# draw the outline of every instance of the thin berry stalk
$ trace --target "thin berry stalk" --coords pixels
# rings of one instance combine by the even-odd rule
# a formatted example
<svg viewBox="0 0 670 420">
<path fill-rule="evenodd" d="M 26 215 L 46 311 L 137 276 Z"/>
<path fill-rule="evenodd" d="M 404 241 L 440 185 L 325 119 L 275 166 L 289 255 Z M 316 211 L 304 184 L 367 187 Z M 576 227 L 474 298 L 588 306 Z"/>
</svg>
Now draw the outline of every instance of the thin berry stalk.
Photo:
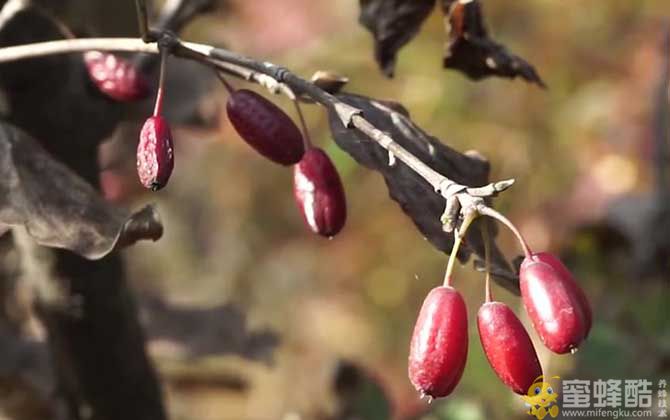
<svg viewBox="0 0 670 420">
<path fill-rule="evenodd" d="M 490 238 L 486 221 L 482 224 L 482 233 L 484 245 L 485 261 L 485 302 L 488 303 L 493 300 L 491 289 L 490 278 L 490 246 L 489 242 Z"/>
<path fill-rule="evenodd" d="M 446 286 L 451 286 L 451 276 L 458 251 L 462 242 L 462 239 L 465 235 L 468 229 L 471 224 L 476 218 L 478 216 L 476 212 L 468 212 L 465 216 L 459 229 L 455 231 L 455 237 L 454 242 L 450 256 L 448 262 L 447 268 L 445 274 L 443 285 Z"/>
<path fill-rule="evenodd" d="M 215 73 L 222 84 L 231 96 L 236 90 L 219 71 L 215 71 Z"/>
<path fill-rule="evenodd" d="M 164 88 L 166 75 L 166 71 L 168 55 L 168 51 L 165 49 L 161 49 L 161 57 L 160 68 L 159 83 L 157 92 L 156 97 L 155 108 L 154 106 L 153 116 L 158 116 L 162 114 L 163 103 L 164 97 Z"/>
<path fill-rule="evenodd" d="M 295 106 L 300 122 L 303 135 L 303 139 L 304 149 L 307 150 L 311 149 L 313 146 L 311 139 L 301 107 L 297 98 L 294 101 Z"/>
<path fill-rule="evenodd" d="M 531 249 L 522 235 L 516 226 L 506 217 L 502 214 L 490 207 L 486 206 L 479 206 L 477 209 L 480 214 L 483 215 L 488 216 L 497 220 L 502 223 L 511 230 L 516 237 L 520 244 L 523 250 L 525 257 L 530 258 L 532 253 Z"/>
</svg>

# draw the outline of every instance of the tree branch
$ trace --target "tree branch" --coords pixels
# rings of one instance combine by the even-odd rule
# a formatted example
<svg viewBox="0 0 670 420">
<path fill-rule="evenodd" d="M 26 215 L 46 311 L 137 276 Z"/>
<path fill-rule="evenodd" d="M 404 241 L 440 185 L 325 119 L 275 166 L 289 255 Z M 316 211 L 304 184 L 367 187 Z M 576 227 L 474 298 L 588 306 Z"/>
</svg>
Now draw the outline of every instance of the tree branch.
<svg viewBox="0 0 670 420">
<path fill-rule="evenodd" d="M 172 44 L 172 54 L 178 57 L 195 60 L 214 67 L 227 73 L 264 86 L 274 93 L 281 92 L 292 98 L 306 99 L 310 102 L 315 102 L 338 115 L 344 126 L 358 130 L 385 149 L 389 151 L 390 157 L 399 159 L 429 183 L 433 189 L 447 200 L 446 211 L 443 220 L 446 231 L 451 231 L 456 223 L 453 213 L 455 209 L 462 211 L 482 205 L 485 197 L 492 197 L 505 190 L 513 184 L 513 180 L 505 180 L 474 188 L 459 184 L 434 170 L 364 118 L 362 111 L 343 102 L 314 84 L 296 75 L 285 68 L 268 62 L 259 61 L 222 48 L 218 48 L 208 45 L 181 41 L 170 33 L 163 33 L 159 42 L 166 42 Z M 62 40 L 22 45 L 0 49 L 0 63 L 50 55 L 97 50 L 158 54 L 159 50 L 156 43 L 146 43 L 138 38 L 89 38 Z M 456 199 L 460 205 L 453 205 Z"/>
</svg>

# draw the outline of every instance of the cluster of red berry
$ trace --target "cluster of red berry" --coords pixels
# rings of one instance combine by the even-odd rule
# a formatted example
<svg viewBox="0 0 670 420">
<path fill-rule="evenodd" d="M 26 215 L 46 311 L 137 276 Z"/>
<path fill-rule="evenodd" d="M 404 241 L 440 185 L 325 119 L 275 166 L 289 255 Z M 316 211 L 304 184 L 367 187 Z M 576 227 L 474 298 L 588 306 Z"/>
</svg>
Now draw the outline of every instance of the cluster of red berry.
<svg viewBox="0 0 670 420">
<path fill-rule="evenodd" d="M 294 165 L 294 196 L 306 224 L 313 232 L 328 237 L 336 235 L 344 226 L 346 219 L 346 203 L 344 189 L 337 170 L 325 152 L 304 139 L 300 130 L 287 114 L 274 104 L 255 92 L 244 89 L 235 90 L 223 80 L 230 93 L 227 105 L 227 113 L 230 121 L 242 139 L 263 156 L 274 162 L 285 166 Z M 141 130 L 137 151 L 137 168 L 139 179 L 144 186 L 155 191 L 166 185 L 174 167 L 174 147 L 172 135 L 167 121 L 161 116 L 165 65 L 164 59 L 161 64 L 161 75 L 153 115 L 146 120 Z M 116 101 L 131 101 L 145 98 L 149 92 L 148 84 L 142 73 L 130 62 L 113 54 L 91 51 L 83 56 L 90 78 L 102 93 Z"/>
<path fill-rule="evenodd" d="M 139 179 L 144 186 L 156 191 L 166 185 L 174 167 L 174 154 L 172 137 L 168 123 L 161 114 L 163 95 L 162 80 L 158 90 L 153 115 L 146 120 L 140 132 L 140 139 L 137 150 L 137 168 Z M 148 83 L 143 73 L 131 62 L 114 54 L 97 51 L 90 51 L 84 54 L 84 61 L 90 78 L 99 91 L 113 100 L 123 102 L 142 100 L 147 97 L 150 91 Z"/>
<path fill-rule="evenodd" d="M 294 196 L 306 224 L 315 233 L 331 238 L 341 230 L 346 220 L 346 202 L 342 183 L 335 167 L 323 149 L 312 146 L 289 116 L 273 103 L 253 91 L 233 88 L 222 78 L 230 94 L 227 104 L 227 113 L 230 121 L 242 139 L 261 155 L 278 164 L 294 167 Z M 417 390 L 430 397 L 444 397 L 451 393 L 460 380 L 466 363 L 468 347 L 468 326 L 466 306 L 460 293 L 450 285 L 450 269 L 448 269 L 446 284 L 432 290 L 425 299 L 416 324 L 411 342 L 409 360 L 409 376 Z M 546 253 L 532 253 L 525 245 L 526 256 L 520 268 L 520 285 L 523 304 L 542 341 L 551 351 L 561 354 L 575 351 L 588 334 L 592 321 L 592 313 L 587 298 L 568 270 L 558 258 Z M 502 381 L 516 393 L 524 394 L 542 372 L 532 341 L 518 318 L 506 304 L 491 300 L 490 286 L 487 280 L 486 301 L 479 311 L 477 320 L 482 346 L 490 364 Z M 147 119 L 141 131 L 137 152 L 137 169 L 140 180 L 145 187 L 156 191 L 166 185 L 174 167 L 174 147 L 169 125 L 161 115 L 165 64 L 165 54 L 161 64 L 161 74 L 153 115 Z M 101 92 L 118 101 L 142 100 L 148 93 L 148 84 L 142 74 L 128 61 L 108 53 L 90 52 L 85 55 L 85 62 L 91 78 Z"/>
<path fill-rule="evenodd" d="M 236 90 L 230 88 L 230 95 L 227 105 L 227 113 L 230 121 L 240 136 L 259 153 L 273 162 L 286 166 L 294 164 L 294 196 L 306 224 L 313 232 L 328 237 L 334 236 L 343 228 L 346 218 L 346 203 L 344 191 L 338 172 L 328 156 L 322 149 L 312 146 L 309 141 L 305 141 L 299 129 L 286 113 L 274 104 L 255 92 L 244 89 Z"/>
<path fill-rule="evenodd" d="M 431 289 L 422 306 L 411 341 L 409 359 L 409 378 L 420 394 L 433 398 L 449 396 L 460 380 L 466 363 L 468 347 L 468 326 L 466 306 L 460 293 L 452 287 L 448 277 L 445 285 Z M 562 354 L 575 351 L 588 334 L 592 324 L 592 312 L 586 296 L 569 271 L 559 259 L 549 253 L 533 253 L 528 250 L 520 269 L 520 285 L 523 304 L 534 327 L 545 346 L 555 353 Z M 506 303 L 492 301 L 489 284 L 487 280 L 486 301 L 478 311 L 477 324 L 483 350 L 491 366 L 502 382 L 518 394 L 525 394 L 534 382 L 543 372 L 530 337 L 521 322 Z"/>
</svg>

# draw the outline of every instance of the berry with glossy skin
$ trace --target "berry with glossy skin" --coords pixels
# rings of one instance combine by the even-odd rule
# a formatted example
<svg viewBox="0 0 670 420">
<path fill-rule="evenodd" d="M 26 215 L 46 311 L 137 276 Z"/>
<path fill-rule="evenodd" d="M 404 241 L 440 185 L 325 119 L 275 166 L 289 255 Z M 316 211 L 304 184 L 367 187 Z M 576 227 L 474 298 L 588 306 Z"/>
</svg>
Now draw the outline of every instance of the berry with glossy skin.
<svg viewBox="0 0 670 420">
<path fill-rule="evenodd" d="M 480 309 L 478 313 L 477 322 L 481 343 L 489 363 L 500 379 L 517 394 L 525 395 L 536 378 L 542 375 L 542 369 L 532 342 L 523 325 L 510 308 L 502 302 L 486 302 Z"/>
<path fill-rule="evenodd" d="M 155 191 L 162 188 L 166 185 L 174 167 L 174 153 L 172 136 L 167 122 L 160 116 L 152 116 L 146 120 L 140 134 L 140 139 L 137 150 L 137 169 L 140 181 L 145 187 Z"/>
<path fill-rule="evenodd" d="M 149 88 L 147 80 L 141 72 L 129 61 L 113 54 L 97 51 L 89 51 L 84 54 L 84 61 L 90 77 L 93 82 L 102 93 L 117 101 L 131 101 L 140 100 L 146 98 L 149 93 Z"/>
<path fill-rule="evenodd" d="M 466 363 L 468 347 L 468 327 L 466 306 L 460 293 L 450 286 L 439 286 L 430 291 L 423 304 L 418 317 L 411 340 L 408 371 L 411 382 L 420 393 L 435 398 L 449 396 L 460 380 Z"/>
<path fill-rule="evenodd" d="M 227 102 L 227 113 L 230 121 L 240 136 L 252 147 L 263 156 L 277 163 L 284 165 L 293 165 L 300 161 L 305 151 L 302 136 L 299 129 L 286 113 L 274 104 L 255 92 L 243 89 L 233 91 Z"/>
<path fill-rule="evenodd" d="M 588 335 L 592 325 L 592 310 L 588 299 L 582 288 L 581 288 L 572 274 L 562 262 L 562 261 L 552 254 L 543 252 L 533 253 L 533 258 L 539 261 L 541 261 L 550 265 L 559 273 L 574 290 L 574 292 L 579 302 L 585 318 L 585 339 Z"/>
<path fill-rule="evenodd" d="M 323 236 L 331 237 L 337 234 L 344 226 L 346 219 L 346 202 L 344 190 L 337 170 L 326 153 L 318 148 L 311 148 L 305 152 L 300 162 L 294 166 L 294 197 L 306 224 L 312 231 Z"/>
<path fill-rule="evenodd" d="M 587 316 L 573 280 L 544 259 L 541 255 L 533 254 L 529 258 L 525 258 L 521 265 L 520 272 L 520 283 L 522 298 L 525 308 L 535 328 L 546 347 L 555 353 L 562 354 L 569 352 L 575 352 L 587 333 Z"/>
</svg>

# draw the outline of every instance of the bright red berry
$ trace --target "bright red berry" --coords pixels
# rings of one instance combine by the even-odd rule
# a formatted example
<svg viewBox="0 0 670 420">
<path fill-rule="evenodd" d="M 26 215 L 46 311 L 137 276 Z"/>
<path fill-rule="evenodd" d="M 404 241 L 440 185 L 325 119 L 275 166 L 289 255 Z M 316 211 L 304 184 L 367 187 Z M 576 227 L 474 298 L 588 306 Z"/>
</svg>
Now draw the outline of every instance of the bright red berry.
<svg viewBox="0 0 670 420">
<path fill-rule="evenodd" d="M 542 369 L 532 342 L 523 325 L 511 309 L 505 304 L 501 302 L 487 302 L 479 309 L 477 321 L 480 338 L 484 352 L 490 364 L 502 382 L 518 394 L 525 395 L 536 378 L 542 375 Z"/>
<path fill-rule="evenodd" d="M 588 335 L 592 325 L 592 310 L 588 299 L 582 288 L 581 288 L 572 274 L 562 262 L 562 261 L 552 254 L 541 252 L 533 254 L 533 258 L 539 260 L 552 266 L 565 280 L 574 290 L 574 292 L 579 302 L 585 318 L 586 329 L 585 334 L 585 339 Z"/>
<path fill-rule="evenodd" d="M 305 151 L 302 136 L 299 129 L 286 113 L 274 104 L 255 92 L 243 89 L 239 89 L 232 93 L 227 102 L 227 111 L 229 119 L 242 139 L 262 155 L 275 162 L 284 165 L 293 165 L 300 161 Z"/>
<path fill-rule="evenodd" d="M 149 93 L 149 88 L 147 80 L 141 72 L 129 61 L 113 54 L 96 51 L 89 51 L 84 54 L 84 61 L 91 79 L 101 92 L 113 99 L 119 101 L 133 101 L 146 98 Z"/>
<path fill-rule="evenodd" d="M 575 282 L 561 270 L 556 268 L 548 262 L 544 254 L 532 254 L 530 258 L 523 259 L 520 270 L 520 284 L 523 303 L 535 329 L 546 346 L 555 353 L 561 354 L 575 351 L 588 333 L 588 320 Z"/>
<path fill-rule="evenodd" d="M 337 170 L 325 152 L 318 148 L 311 148 L 305 152 L 300 162 L 294 166 L 294 197 L 308 227 L 315 233 L 328 237 L 336 235 L 344 226 L 346 219 L 346 201 L 343 186 Z"/>
<path fill-rule="evenodd" d="M 165 186 L 172 172 L 174 164 L 174 153 L 172 136 L 167 122 L 160 116 L 152 116 L 146 120 L 140 134 L 140 138 L 137 150 L 137 168 L 139 177 L 142 184 L 146 187 L 155 191 Z"/>
<path fill-rule="evenodd" d="M 436 398 L 448 396 L 460 381 L 466 363 L 468 347 L 468 327 L 466 306 L 460 293 L 450 286 L 439 286 L 430 291 L 423 304 L 416 323 L 411 341 L 409 359 L 409 377 L 412 383 L 421 394 Z"/>
</svg>

